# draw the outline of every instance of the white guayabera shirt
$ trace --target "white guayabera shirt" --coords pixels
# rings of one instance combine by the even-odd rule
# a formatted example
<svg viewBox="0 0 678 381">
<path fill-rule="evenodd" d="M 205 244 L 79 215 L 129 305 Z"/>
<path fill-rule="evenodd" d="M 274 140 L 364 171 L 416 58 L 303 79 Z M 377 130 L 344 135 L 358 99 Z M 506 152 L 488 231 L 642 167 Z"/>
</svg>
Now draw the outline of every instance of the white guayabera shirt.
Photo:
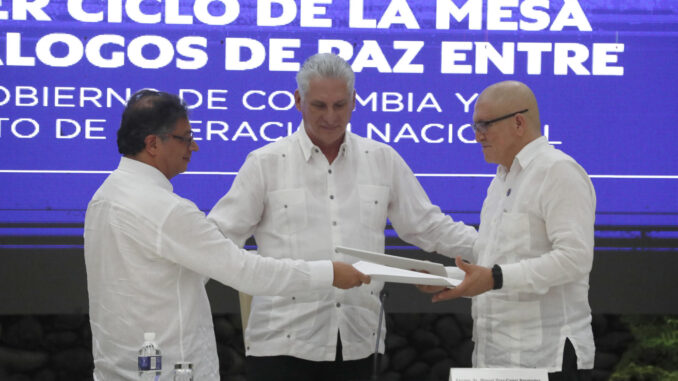
<svg viewBox="0 0 678 381">
<path fill-rule="evenodd" d="M 332 288 L 333 272 L 331 261 L 306 262 L 286 260 L 280 261 L 248 254 L 226 239 L 193 203 L 174 194 L 171 183 L 156 168 L 135 160 L 122 158 L 119 167 L 107 178 L 89 203 L 85 220 L 85 251 L 95 378 L 99 380 L 137 380 L 137 352 L 143 341 L 143 332 L 154 332 L 163 356 L 163 380 L 171 380 L 173 365 L 180 360 L 194 363 L 195 380 L 219 380 L 218 360 L 210 307 L 204 285 L 208 278 L 252 294 L 288 294 L 311 288 L 326 290 Z"/>
<path fill-rule="evenodd" d="M 575 348 L 579 369 L 592 369 L 595 351 L 591 323 L 591 312 L 588 301 L 589 277 L 593 259 L 595 210 L 596 200 L 595 192 L 587 173 L 572 158 L 549 145 L 545 137 L 540 137 L 524 147 L 515 158 L 509 172 L 501 165 L 488 190 L 482 209 L 478 240 L 474 247 L 472 261 L 487 268 L 499 263 L 503 273 L 503 288 L 474 297 L 472 312 L 474 320 L 474 365 L 478 367 L 514 367 L 547 368 L 550 372 L 561 371 L 564 342 L 568 337 Z"/>
<path fill-rule="evenodd" d="M 388 218 L 401 238 L 426 250 L 449 255 L 469 255 L 477 234 L 475 229 L 454 221 L 432 204 L 410 169 L 403 160 L 391 147 L 347 132 L 338 156 L 331 165 L 318 147 L 314 146 L 302 126 L 295 133 L 251 153 L 240 170 L 231 188 L 208 215 L 226 235 L 242 246 L 249 236 L 254 235 L 260 255 L 310 260 L 329 259 L 355 262 L 354 258 L 333 252 L 338 245 L 384 253 L 385 243 L 384 229 Z M 287 355 L 314 361 L 334 361 L 339 330 L 343 347 L 342 359 L 353 360 L 367 357 L 374 351 L 380 308 L 379 293 L 384 283 L 373 281 L 368 285 L 348 290 L 323 290 L 310 288 L 290 296 L 254 296 L 245 336 L 247 355 L 260 356 Z M 380 347 L 382 354 L 384 333 L 382 331 Z"/>
</svg>

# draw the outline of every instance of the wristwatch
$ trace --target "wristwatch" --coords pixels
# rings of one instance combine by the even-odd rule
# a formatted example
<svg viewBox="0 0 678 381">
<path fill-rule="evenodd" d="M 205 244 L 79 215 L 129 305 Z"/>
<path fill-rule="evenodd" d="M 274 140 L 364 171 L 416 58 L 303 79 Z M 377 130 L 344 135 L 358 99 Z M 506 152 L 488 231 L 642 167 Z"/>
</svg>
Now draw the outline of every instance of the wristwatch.
<svg viewBox="0 0 678 381">
<path fill-rule="evenodd" d="M 492 267 L 491 271 L 494 284 L 493 287 L 494 290 L 501 289 L 503 285 L 503 275 L 501 267 L 496 264 Z"/>
</svg>

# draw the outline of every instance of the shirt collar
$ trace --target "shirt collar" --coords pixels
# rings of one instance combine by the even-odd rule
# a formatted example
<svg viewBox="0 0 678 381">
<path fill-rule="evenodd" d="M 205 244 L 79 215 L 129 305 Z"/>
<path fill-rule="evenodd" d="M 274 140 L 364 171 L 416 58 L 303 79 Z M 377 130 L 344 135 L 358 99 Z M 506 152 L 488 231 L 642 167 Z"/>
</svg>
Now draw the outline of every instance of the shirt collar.
<svg viewBox="0 0 678 381">
<path fill-rule="evenodd" d="M 296 133 L 298 136 L 298 140 L 303 154 L 304 160 L 308 162 L 312 154 L 315 149 L 319 149 L 310 139 L 306 132 L 303 121 L 302 121 Z M 339 157 L 349 154 L 352 140 L 350 132 L 347 130 L 344 136 L 344 140 L 340 148 Z"/>
<path fill-rule="evenodd" d="M 164 174 L 154 167 L 141 161 L 125 157 L 121 157 L 120 164 L 119 162 L 118 170 L 128 173 L 141 178 L 144 180 L 169 191 L 173 193 L 173 187 L 169 180 L 165 176 Z"/>
<path fill-rule="evenodd" d="M 514 159 L 511 168 L 515 169 L 522 168 L 526 168 L 530 163 L 537 155 L 543 148 L 549 146 L 548 141 L 545 136 L 541 136 L 536 139 L 530 142 L 521 149 Z M 507 175 L 508 171 L 503 165 L 499 165 L 497 171 L 497 176 L 501 176 L 503 179 Z"/>
</svg>

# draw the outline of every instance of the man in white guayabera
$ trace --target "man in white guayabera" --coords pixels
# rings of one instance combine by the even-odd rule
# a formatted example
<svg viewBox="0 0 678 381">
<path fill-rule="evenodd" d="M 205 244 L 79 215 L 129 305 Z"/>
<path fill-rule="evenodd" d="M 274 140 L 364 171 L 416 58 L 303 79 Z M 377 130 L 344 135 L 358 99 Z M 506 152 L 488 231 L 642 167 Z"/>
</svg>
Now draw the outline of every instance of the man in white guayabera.
<svg viewBox="0 0 678 381">
<path fill-rule="evenodd" d="M 384 253 L 387 217 L 401 238 L 426 250 L 452 256 L 469 252 L 476 237 L 476 229 L 454 221 L 432 204 L 411 170 L 397 152 L 388 145 L 357 136 L 346 129 L 355 105 L 354 72 L 342 58 L 332 54 L 318 54 L 307 59 L 297 75 L 296 105 L 304 121 L 295 133 L 250 153 L 228 192 L 211 211 L 208 218 L 214 221 L 225 235 L 241 246 L 254 234 L 259 255 L 309 260 L 332 259 L 338 260 L 351 259 L 334 251 L 335 246 L 344 246 Z M 379 324 L 380 303 L 379 295 L 384 283 L 373 281 L 370 286 L 344 291 L 324 290 L 311 288 L 290 296 L 254 296 L 245 334 L 248 380 L 369 380 Z M 385 332 L 380 332 L 379 352 L 383 353 Z"/>
<path fill-rule="evenodd" d="M 156 332 L 155 341 L 162 350 L 164 369 L 160 380 L 172 380 L 171 369 L 176 362 L 193 362 L 195 380 L 219 381 L 219 364 L 209 302 L 204 285 L 208 278 L 249 293 L 291 295 L 308 289 L 329 290 L 334 286 L 349 289 L 371 280 L 348 264 L 329 260 L 308 261 L 267 258 L 248 254 L 222 235 L 219 231 L 192 202 L 175 194 L 169 179 L 185 171 L 193 153 L 199 148 L 193 139 L 185 105 L 177 96 L 157 91 L 143 90 L 131 96 L 123 113 L 117 140 L 119 152 L 123 155 L 118 166 L 97 191 L 88 205 L 85 220 L 84 239 L 95 380 L 137 380 L 137 351 L 142 344 L 145 332 Z"/>
<path fill-rule="evenodd" d="M 535 95 L 525 84 L 513 80 L 488 86 L 476 100 L 473 118 L 476 137 L 487 162 L 498 164 L 497 173 L 490 185 L 482 209 L 478 238 L 474 245 L 472 255 L 465 257 L 471 264 L 457 258 L 457 265 L 466 272 L 465 280 L 456 288 L 434 295 L 434 301 L 473 295 L 472 313 L 474 321 L 474 367 L 547 368 L 550 380 L 590 380 L 595 351 L 591 323 L 591 312 L 588 301 L 589 277 L 593 262 L 594 228 L 596 198 L 593 186 L 585 170 L 569 156 L 551 146 L 541 132 L 539 112 Z"/>
</svg>

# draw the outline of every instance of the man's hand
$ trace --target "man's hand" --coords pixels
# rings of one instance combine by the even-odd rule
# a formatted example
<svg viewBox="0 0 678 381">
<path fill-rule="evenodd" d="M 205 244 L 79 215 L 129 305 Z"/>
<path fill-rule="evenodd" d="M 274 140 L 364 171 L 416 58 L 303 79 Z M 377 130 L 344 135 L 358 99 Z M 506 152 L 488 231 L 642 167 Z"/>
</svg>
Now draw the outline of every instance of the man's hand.
<svg viewBox="0 0 678 381">
<path fill-rule="evenodd" d="M 490 268 L 471 264 L 465 262 L 458 256 L 455 261 L 458 268 L 465 272 L 464 280 L 457 287 L 443 291 L 433 296 L 432 302 L 437 302 L 465 296 L 470 297 L 478 295 L 493 289 L 494 282 Z"/>
<path fill-rule="evenodd" d="M 347 263 L 333 261 L 334 279 L 333 286 L 342 289 L 347 289 L 359 286 L 363 284 L 369 284 L 371 280 L 370 277 L 360 272 L 351 265 Z"/>
</svg>

